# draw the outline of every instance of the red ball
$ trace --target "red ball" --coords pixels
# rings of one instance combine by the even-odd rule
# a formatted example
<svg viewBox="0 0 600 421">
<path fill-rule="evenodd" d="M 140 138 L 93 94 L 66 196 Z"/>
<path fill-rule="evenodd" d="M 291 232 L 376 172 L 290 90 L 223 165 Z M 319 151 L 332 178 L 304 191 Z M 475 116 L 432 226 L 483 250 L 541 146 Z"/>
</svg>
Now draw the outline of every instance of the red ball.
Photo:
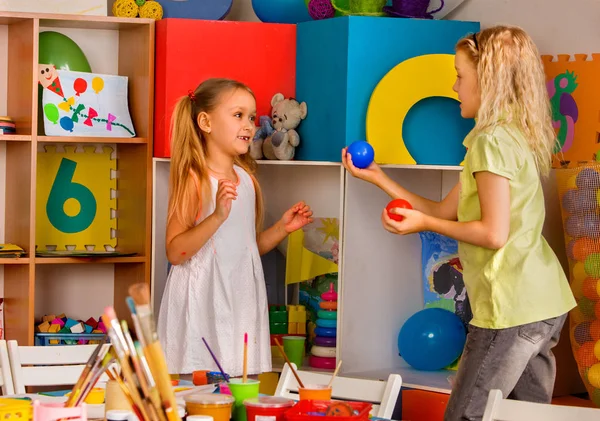
<svg viewBox="0 0 600 421">
<path fill-rule="evenodd" d="M 386 207 L 387 213 L 390 218 L 396 221 L 401 221 L 405 218 L 403 216 L 395 214 L 390 212 L 393 208 L 413 209 L 410 203 L 407 201 L 403 199 L 393 199 Z"/>
</svg>

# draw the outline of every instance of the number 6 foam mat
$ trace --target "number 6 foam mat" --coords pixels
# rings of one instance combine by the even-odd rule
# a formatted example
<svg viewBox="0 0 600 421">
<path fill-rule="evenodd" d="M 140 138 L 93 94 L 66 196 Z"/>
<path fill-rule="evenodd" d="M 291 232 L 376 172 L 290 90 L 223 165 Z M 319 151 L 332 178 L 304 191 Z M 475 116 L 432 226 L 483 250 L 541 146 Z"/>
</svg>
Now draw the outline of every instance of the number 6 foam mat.
<svg viewBox="0 0 600 421">
<path fill-rule="evenodd" d="M 36 226 L 36 244 L 38 250 L 67 250 L 112 251 L 116 244 L 116 147 L 88 145 L 84 146 L 66 145 L 48 145 L 38 151 L 37 191 L 36 210 L 37 215 Z"/>
</svg>

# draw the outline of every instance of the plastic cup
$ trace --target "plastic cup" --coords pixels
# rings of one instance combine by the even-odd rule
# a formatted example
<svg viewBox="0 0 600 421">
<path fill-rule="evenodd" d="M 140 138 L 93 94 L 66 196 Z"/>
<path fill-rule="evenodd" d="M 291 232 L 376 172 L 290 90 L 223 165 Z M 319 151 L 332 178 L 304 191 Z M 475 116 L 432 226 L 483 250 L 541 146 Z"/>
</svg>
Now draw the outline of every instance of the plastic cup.
<svg viewBox="0 0 600 421">
<path fill-rule="evenodd" d="M 303 336 L 283 336 L 283 345 L 284 351 L 290 361 L 291 362 L 295 363 L 299 369 L 303 364 L 303 358 L 306 338 Z"/>
<path fill-rule="evenodd" d="M 308 384 L 303 388 L 300 387 L 298 388 L 300 400 L 331 400 L 332 394 L 332 388 L 325 385 Z"/>
<path fill-rule="evenodd" d="M 231 417 L 232 409 L 235 400 L 231 395 L 211 394 L 193 394 L 184 396 L 184 399 L 188 416 L 193 415 L 204 415 L 211 416 L 216 421 L 229 421 Z"/>
<path fill-rule="evenodd" d="M 247 421 L 247 416 L 246 409 L 243 402 L 247 399 L 256 398 L 259 396 L 259 389 L 260 381 L 251 379 L 247 379 L 247 383 L 243 383 L 243 379 L 239 378 L 233 378 L 235 379 L 230 379 L 229 386 L 231 393 L 235 400 L 233 411 L 233 417 L 234 421 Z"/>
<path fill-rule="evenodd" d="M 284 421 L 284 413 L 295 404 L 294 400 L 281 397 L 267 396 L 262 396 L 257 398 L 247 399 L 244 402 L 247 414 L 247 421 L 260 421 L 264 420 L 275 421 Z"/>
</svg>

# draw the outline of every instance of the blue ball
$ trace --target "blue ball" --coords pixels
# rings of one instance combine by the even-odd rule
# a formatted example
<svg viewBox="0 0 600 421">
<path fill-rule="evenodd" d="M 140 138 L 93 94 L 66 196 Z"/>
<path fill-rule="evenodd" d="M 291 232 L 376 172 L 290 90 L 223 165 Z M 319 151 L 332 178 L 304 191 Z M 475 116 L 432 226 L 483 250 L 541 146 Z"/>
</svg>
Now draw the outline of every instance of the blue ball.
<svg viewBox="0 0 600 421">
<path fill-rule="evenodd" d="M 347 152 L 351 155 L 351 159 L 354 166 L 360 169 L 366 168 L 373 162 L 374 158 L 374 149 L 368 142 L 364 141 L 354 141 L 348 148 Z"/>
<path fill-rule="evenodd" d="M 398 339 L 398 344 L 400 355 L 407 363 L 417 369 L 430 371 L 443 369 L 453 363 L 461 355 L 466 339 L 466 333 L 464 325 L 458 316 L 451 312 L 440 308 L 429 308 L 416 313 L 407 320 L 402 327 Z"/>
</svg>

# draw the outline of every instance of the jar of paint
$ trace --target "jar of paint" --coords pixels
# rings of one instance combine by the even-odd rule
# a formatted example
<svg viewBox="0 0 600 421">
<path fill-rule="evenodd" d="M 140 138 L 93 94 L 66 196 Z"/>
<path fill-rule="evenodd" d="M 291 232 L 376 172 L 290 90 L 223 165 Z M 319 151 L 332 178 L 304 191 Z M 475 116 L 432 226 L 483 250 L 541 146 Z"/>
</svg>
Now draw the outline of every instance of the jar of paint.
<svg viewBox="0 0 600 421">
<path fill-rule="evenodd" d="M 294 405 L 295 401 L 287 398 L 270 396 L 260 396 L 262 397 L 247 399 L 243 401 L 246 408 L 247 417 L 247 421 L 258 421 L 262 420 L 279 421 L 284 421 L 284 413 Z"/>
<path fill-rule="evenodd" d="M 229 395 L 199 393 L 201 394 L 191 394 L 184 397 L 184 399 L 188 416 L 199 415 L 207 415 L 213 417 L 214 421 L 229 421 L 231 417 L 233 404 L 236 399 Z"/>
</svg>

